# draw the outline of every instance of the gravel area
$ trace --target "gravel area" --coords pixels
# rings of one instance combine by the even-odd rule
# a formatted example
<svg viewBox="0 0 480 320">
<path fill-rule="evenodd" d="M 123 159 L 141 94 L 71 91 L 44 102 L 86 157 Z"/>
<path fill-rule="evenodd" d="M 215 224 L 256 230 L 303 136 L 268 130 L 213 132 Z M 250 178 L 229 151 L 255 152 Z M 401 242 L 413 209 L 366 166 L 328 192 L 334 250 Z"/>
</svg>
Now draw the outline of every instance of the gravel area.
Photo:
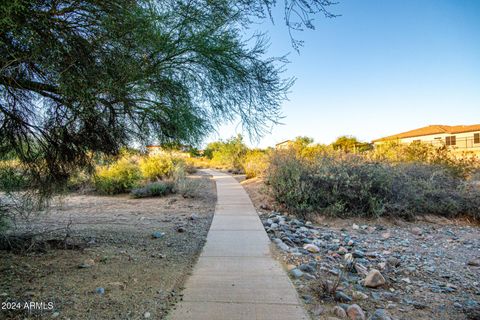
<svg viewBox="0 0 480 320">
<path fill-rule="evenodd" d="M 310 221 L 301 220 L 280 211 L 265 193 L 261 181 L 247 182 L 242 183 L 252 197 L 261 216 L 265 228 L 275 245 L 278 259 L 283 262 L 313 319 L 403 319 L 480 319 L 480 227 L 464 221 L 455 221 L 434 217 L 426 217 L 413 223 L 399 220 L 380 219 L 376 220 L 348 219 L 330 219 L 313 216 Z"/>
</svg>

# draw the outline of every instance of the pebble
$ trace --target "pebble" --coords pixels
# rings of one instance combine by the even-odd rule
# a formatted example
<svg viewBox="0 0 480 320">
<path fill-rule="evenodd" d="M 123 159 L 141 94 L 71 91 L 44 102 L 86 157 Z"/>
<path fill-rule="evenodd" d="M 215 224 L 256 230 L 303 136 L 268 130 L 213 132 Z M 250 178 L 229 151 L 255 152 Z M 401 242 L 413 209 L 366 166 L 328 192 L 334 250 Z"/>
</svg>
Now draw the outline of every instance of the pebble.
<svg viewBox="0 0 480 320">
<path fill-rule="evenodd" d="M 312 244 L 305 244 L 303 248 L 304 249 L 312 253 L 316 253 L 320 252 L 319 246 L 318 248 L 316 245 Z"/>
<path fill-rule="evenodd" d="M 347 310 L 347 314 L 350 319 L 353 320 L 365 320 L 366 318 L 366 317 L 363 311 L 357 304 L 352 304 L 354 305 L 349 306 Z"/>
<path fill-rule="evenodd" d="M 422 235 L 423 231 L 421 228 L 417 227 L 413 227 L 411 230 L 412 233 L 418 236 Z"/>
<path fill-rule="evenodd" d="M 346 318 L 347 316 L 347 314 L 345 310 L 339 306 L 335 306 L 332 311 L 333 314 L 338 317 L 342 319 Z"/>
<path fill-rule="evenodd" d="M 352 300 L 352 298 L 343 292 L 341 291 L 336 291 L 335 294 L 335 298 L 337 301 L 344 302 L 351 302 Z"/>
<path fill-rule="evenodd" d="M 386 283 L 385 279 L 382 274 L 378 270 L 374 269 L 372 269 L 368 274 L 364 281 L 364 285 L 367 287 L 375 288 L 385 284 Z"/>
<path fill-rule="evenodd" d="M 480 259 L 471 259 L 473 260 L 469 260 L 467 263 L 467 265 L 471 266 L 475 266 L 476 267 L 480 266 Z"/>
<path fill-rule="evenodd" d="M 194 213 L 190 215 L 189 219 L 193 221 L 198 220 L 199 218 L 199 216 L 195 213 Z"/>
<path fill-rule="evenodd" d="M 368 295 L 360 291 L 355 291 L 352 293 L 352 297 L 357 300 L 364 300 L 368 299 Z"/>
<path fill-rule="evenodd" d="M 315 273 L 315 268 L 308 264 L 301 264 L 298 268 L 302 271 L 304 272 L 311 273 Z"/>
<path fill-rule="evenodd" d="M 296 268 L 290 271 L 290 274 L 295 278 L 301 278 L 303 276 L 303 272 L 300 270 Z"/>
<path fill-rule="evenodd" d="M 152 234 L 152 238 L 156 239 L 160 239 L 160 238 L 164 237 L 165 233 L 157 231 L 154 231 Z"/>
<path fill-rule="evenodd" d="M 377 309 L 374 313 L 370 318 L 369 320 L 392 320 L 391 316 L 390 315 L 386 310 L 382 309 Z"/>
<path fill-rule="evenodd" d="M 95 265 L 95 261 L 92 259 L 87 259 L 80 264 L 78 266 L 79 269 L 83 269 L 90 268 L 94 265 Z"/>
</svg>

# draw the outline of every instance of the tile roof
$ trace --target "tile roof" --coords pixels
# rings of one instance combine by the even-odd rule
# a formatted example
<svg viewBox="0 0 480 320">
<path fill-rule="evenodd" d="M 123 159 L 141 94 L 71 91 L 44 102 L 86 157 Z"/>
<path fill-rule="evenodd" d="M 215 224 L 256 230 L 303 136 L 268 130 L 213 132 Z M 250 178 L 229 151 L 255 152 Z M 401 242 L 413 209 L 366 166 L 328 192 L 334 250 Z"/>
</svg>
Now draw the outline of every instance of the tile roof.
<svg viewBox="0 0 480 320">
<path fill-rule="evenodd" d="M 407 138 L 423 136 L 427 135 L 440 134 L 454 134 L 467 132 L 480 131 L 480 124 L 473 125 L 459 125 L 455 126 L 441 125 L 431 125 L 424 127 L 412 130 L 389 136 L 374 140 L 372 141 L 375 142 L 393 140 Z"/>
</svg>

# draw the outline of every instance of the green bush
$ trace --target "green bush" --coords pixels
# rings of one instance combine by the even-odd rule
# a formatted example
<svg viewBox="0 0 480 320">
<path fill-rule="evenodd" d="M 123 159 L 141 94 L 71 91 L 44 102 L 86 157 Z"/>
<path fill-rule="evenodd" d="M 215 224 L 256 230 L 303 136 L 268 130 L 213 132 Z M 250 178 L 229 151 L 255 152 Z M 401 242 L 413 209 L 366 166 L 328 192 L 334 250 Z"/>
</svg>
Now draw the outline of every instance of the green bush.
<svg viewBox="0 0 480 320">
<path fill-rule="evenodd" d="M 159 181 L 157 182 L 149 183 L 143 187 L 134 189 L 131 192 L 131 196 L 135 198 L 156 197 L 164 196 L 174 192 L 174 186 L 173 182 L 169 181 Z"/>
<path fill-rule="evenodd" d="M 142 176 L 137 164 L 132 159 L 123 158 L 110 165 L 97 167 L 96 173 L 94 177 L 94 183 L 97 190 L 102 193 L 107 194 L 115 194 L 127 192 L 137 186 Z"/>
<path fill-rule="evenodd" d="M 211 143 L 208 145 L 205 151 L 205 156 L 213 161 L 210 162 L 216 167 L 233 170 L 239 172 L 243 169 L 242 163 L 248 149 L 243 141 L 243 137 L 240 135 L 236 136 L 226 141 L 222 141 Z"/>
<path fill-rule="evenodd" d="M 247 178 L 260 177 L 264 175 L 268 167 L 269 158 L 267 152 L 262 150 L 249 150 L 246 155 L 243 161 L 243 168 Z"/>
<path fill-rule="evenodd" d="M 284 153 L 273 154 L 266 181 L 275 199 L 297 214 L 304 215 L 311 212 L 319 212 L 329 215 L 344 217 L 351 216 L 377 217 L 387 215 L 391 215 L 409 219 L 420 214 L 435 214 L 450 217 L 466 214 L 480 219 L 480 191 L 468 184 L 465 180 L 441 165 L 433 164 L 422 164 L 413 162 L 395 163 L 380 161 L 369 161 L 361 157 L 352 155 L 318 157 L 314 162 L 304 160 L 291 153 Z"/>
<path fill-rule="evenodd" d="M 153 155 L 142 158 L 139 162 L 139 166 L 142 176 L 146 179 L 152 181 L 164 179 L 172 176 L 174 172 L 175 168 L 175 163 L 178 163 L 182 160 L 172 158 L 168 156 L 164 155 Z"/>
<path fill-rule="evenodd" d="M 14 160 L 9 160 L 5 161 L 0 161 L 0 190 L 9 192 L 22 190 L 28 187 L 28 182 L 25 177 L 25 172 L 23 171 L 19 162 Z"/>
</svg>

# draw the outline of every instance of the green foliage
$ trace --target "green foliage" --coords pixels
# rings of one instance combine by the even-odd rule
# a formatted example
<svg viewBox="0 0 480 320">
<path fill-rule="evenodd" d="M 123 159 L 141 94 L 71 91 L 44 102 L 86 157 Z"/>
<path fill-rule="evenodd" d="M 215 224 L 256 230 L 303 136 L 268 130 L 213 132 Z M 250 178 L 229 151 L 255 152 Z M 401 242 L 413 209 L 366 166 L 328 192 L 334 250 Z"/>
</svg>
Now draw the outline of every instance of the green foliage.
<svg viewBox="0 0 480 320">
<path fill-rule="evenodd" d="M 174 172 L 175 168 L 175 162 L 179 162 L 181 160 L 175 160 L 168 156 L 164 155 L 152 155 L 140 159 L 139 163 L 139 167 L 143 177 L 151 181 L 164 179 L 172 176 Z"/>
<path fill-rule="evenodd" d="M 0 161 L 0 191 L 10 192 L 19 191 L 24 189 L 28 187 L 28 182 L 26 179 L 25 172 L 19 162 L 12 160 L 7 161 Z"/>
<path fill-rule="evenodd" d="M 434 164 L 375 162 L 366 160 L 362 157 L 350 155 L 318 157 L 313 163 L 298 157 L 293 152 L 287 153 L 274 153 L 268 172 L 267 182 L 275 199 L 297 214 L 303 215 L 314 212 L 343 217 L 354 216 L 375 217 L 390 215 L 409 219 L 420 214 L 435 214 L 451 217 L 467 214 L 477 219 L 480 218 L 478 210 L 480 206 L 480 190 L 469 186 L 464 179 L 453 174 L 443 166 Z"/>
<path fill-rule="evenodd" d="M 360 142 L 356 137 L 352 136 L 341 136 L 336 139 L 336 141 L 332 143 L 332 146 L 334 150 L 340 150 L 344 152 L 351 153 L 349 152 L 355 153 L 366 152 L 364 151 L 372 150 L 373 148 L 371 144 L 364 142 Z"/>
<path fill-rule="evenodd" d="M 262 177 L 265 173 L 268 167 L 269 163 L 269 156 L 266 150 L 255 149 L 253 150 L 249 150 L 246 154 L 243 161 L 243 168 L 247 178 Z"/>
<path fill-rule="evenodd" d="M 102 166 L 98 167 L 95 174 L 94 179 L 95 186 L 98 191 L 105 194 L 117 194 L 126 192 L 137 186 L 142 177 L 141 172 L 136 163 L 130 159 L 122 158 L 111 165 Z"/>
<path fill-rule="evenodd" d="M 135 198 L 156 197 L 160 197 L 174 192 L 174 186 L 173 182 L 169 181 L 159 181 L 157 182 L 150 183 L 140 188 L 133 189 L 131 192 L 131 196 Z"/>
<path fill-rule="evenodd" d="M 0 3 L 0 109 L 0 154 L 11 152 L 28 168 L 25 172 L 38 182 L 31 185 L 46 195 L 66 184 L 71 173 L 80 168 L 93 168 L 92 154 L 118 155 L 120 149 L 136 142 L 154 140 L 164 144 L 174 141 L 189 144 L 197 142 L 220 122 L 239 117 L 251 134 L 260 134 L 280 116 L 280 105 L 293 82 L 282 77 L 284 58 L 270 58 L 266 56 L 267 42 L 263 36 L 255 36 L 248 40 L 244 40 L 244 32 L 252 16 L 260 18 L 276 4 L 272 1 L 240 1 L 138 0 L 21 1 L 13 0 Z M 310 8 L 308 16 L 316 11 Z"/>
<path fill-rule="evenodd" d="M 233 137 L 225 141 L 221 141 L 210 144 L 207 148 L 207 153 L 212 155 L 212 163 L 216 166 L 236 170 L 242 170 L 242 163 L 248 149 L 243 141 L 243 137 L 239 134 L 237 137 Z"/>
</svg>

